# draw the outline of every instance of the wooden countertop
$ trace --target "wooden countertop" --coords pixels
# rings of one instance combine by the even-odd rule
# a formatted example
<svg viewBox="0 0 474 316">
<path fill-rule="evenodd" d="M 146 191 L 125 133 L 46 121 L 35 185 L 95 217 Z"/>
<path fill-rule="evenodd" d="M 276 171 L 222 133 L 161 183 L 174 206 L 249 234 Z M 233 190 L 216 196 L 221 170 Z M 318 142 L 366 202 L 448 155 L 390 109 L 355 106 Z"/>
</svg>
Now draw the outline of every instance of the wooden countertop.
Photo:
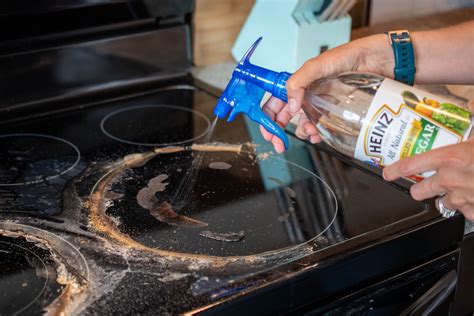
<svg viewBox="0 0 474 316">
<path fill-rule="evenodd" d="M 354 29 L 351 36 L 352 39 L 356 39 L 367 36 L 386 32 L 399 29 L 407 29 L 410 31 L 420 31 L 441 28 L 454 25 L 474 19 L 474 8 L 464 8 L 456 10 L 424 16 L 413 18 L 402 19 L 385 23 L 378 24 L 373 26 Z"/>
</svg>

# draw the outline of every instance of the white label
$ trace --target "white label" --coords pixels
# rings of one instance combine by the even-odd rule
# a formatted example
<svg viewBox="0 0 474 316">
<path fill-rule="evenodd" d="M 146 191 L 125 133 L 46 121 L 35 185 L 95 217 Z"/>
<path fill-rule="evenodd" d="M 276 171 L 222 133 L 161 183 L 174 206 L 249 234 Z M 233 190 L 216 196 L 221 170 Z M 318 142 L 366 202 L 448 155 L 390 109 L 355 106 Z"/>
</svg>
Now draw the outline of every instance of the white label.
<svg viewBox="0 0 474 316">
<path fill-rule="evenodd" d="M 382 167 L 398 160 L 431 150 L 440 147 L 461 142 L 468 137 L 472 128 L 471 115 L 468 111 L 451 102 L 436 96 L 389 79 L 385 79 L 379 88 L 369 108 L 356 144 L 355 158 L 371 164 Z"/>
</svg>

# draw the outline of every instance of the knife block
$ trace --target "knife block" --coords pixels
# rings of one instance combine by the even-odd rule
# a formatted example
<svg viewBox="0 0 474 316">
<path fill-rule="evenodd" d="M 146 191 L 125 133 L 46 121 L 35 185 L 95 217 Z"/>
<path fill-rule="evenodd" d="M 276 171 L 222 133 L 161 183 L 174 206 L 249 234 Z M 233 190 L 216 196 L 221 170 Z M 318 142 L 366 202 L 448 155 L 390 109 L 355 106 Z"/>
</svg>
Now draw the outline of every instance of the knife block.
<svg viewBox="0 0 474 316">
<path fill-rule="evenodd" d="M 335 20 L 323 22 L 319 22 L 318 16 L 314 14 L 321 1 L 295 0 L 280 1 L 276 0 L 257 0 L 250 13 L 236 40 L 232 49 L 232 54 L 235 60 L 244 55 L 246 50 L 258 37 L 264 36 L 259 48 L 252 57 L 252 62 L 266 68 L 282 71 L 294 72 L 307 60 L 327 50 L 350 41 L 351 29 L 351 17 L 347 15 Z"/>
</svg>

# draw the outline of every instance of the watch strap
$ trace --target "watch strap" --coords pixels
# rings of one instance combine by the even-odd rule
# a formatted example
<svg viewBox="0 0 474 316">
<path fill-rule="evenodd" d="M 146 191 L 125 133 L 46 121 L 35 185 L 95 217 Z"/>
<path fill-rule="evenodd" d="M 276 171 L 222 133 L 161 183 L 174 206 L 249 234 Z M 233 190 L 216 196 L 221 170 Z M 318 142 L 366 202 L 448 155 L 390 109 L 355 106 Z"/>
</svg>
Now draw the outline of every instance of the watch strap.
<svg viewBox="0 0 474 316">
<path fill-rule="evenodd" d="M 392 46 L 394 53 L 395 66 L 394 69 L 394 76 L 395 80 L 402 82 L 409 85 L 413 85 L 414 81 L 414 77 L 416 72 L 414 56 L 414 51 L 410 36 L 408 30 L 400 30 L 396 31 L 392 31 L 388 33 L 389 41 Z"/>
</svg>

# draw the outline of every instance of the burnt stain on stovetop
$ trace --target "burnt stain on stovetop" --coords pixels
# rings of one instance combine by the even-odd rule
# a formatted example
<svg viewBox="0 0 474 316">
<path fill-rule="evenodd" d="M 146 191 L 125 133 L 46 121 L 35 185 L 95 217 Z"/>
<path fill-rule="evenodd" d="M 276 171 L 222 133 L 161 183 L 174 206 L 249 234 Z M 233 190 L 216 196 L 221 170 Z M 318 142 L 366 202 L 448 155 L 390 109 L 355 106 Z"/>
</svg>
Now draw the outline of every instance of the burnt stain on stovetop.
<svg viewBox="0 0 474 316">
<path fill-rule="evenodd" d="M 54 264 L 55 275 L 56 275 L 55 281 L 61 288 L 58 296 L 43 309 L 46 315 L 61 315 L 68 314 L 80 304 L 82 300 L 82 295 L 87 287 L 89 275 L 87 264 L 82 256 L 73 245 L 61 238 L 48 232 L 35 227 L 16 223 L 9 221 L 3 221 L 0 225 L 0 235 L 5 237 L 17 239 L 23 238 L 29 243 L 49 253 L 49 258 Z"/>
<path fill-rule="evenodd" d="M 259 286 L 276 276 L 261 272 L 268 269 L 305 256 L 314 252 L 316 246 L 311 243 L 304 243 L 291 247 L 252 255 L 238 256 L 215 256 L 176 252 L 150 247 L 139 242 L 119 229 L 120 220 L 107 213 L 107 209 L 123 196 L 116 191 L 122 177 L 133 169 L 143 167 L 152 159 L 160 159 L 161 155 L 190 151 L 225 152 L 257 158 L 251 149 L 241 145 L 213 144 L 158 148 L 149 152 L 130 154 L 114 162 L 93 163 L 80 174 L 68 182 L 63 192 L 63 212 L 55 217 L 61 221 L 50 221 L 36 218 L 22 221 L 48 230 L 66 239 L 77 248 L 78 256 L 85 257 L 88 273 L 80 272 L 78 276 L 70 272 L 78 269 L 73 263 L 62 266 L 72 277 L 62 279 L 64 284 L 63 294 L 52 304 L 45 308 L 52 314 L 68 313 L 73 314 L 122 311 L 126 313 L 136 312 L 147 306 L 153 310 L 161 310 L 170 313 L 180 313 L 191 310 L 199 306 L 206 306 L 222 298 L 242 291 L 249 287 Z M 47 248 L 60 253 L 63 261 L 69 262 L 70 254 L 61 252 L 56 244 L 50 244 Z M 14 233 L 27 236 L 31 235 L 31 231 L 18 229 Z M 158 183 L 164 181 L 162 177 L 151 184 L 161 190 Z M 51 243 L 51 238 L 38 239 L 38 243 Z M 246 279 L 258 272 L 262 278 Z M 120 304 L 128 300 L 134 304 Z"/>
<path fill-rule="evenodd" d="M 112 218 L 106 211 L 113 202 L 109 197 L 108 192 L 112 191 L 112 186 L 119 181 L 122 175 L 128 170 L 144 166 L 149 161 L 154 158 L 159 159 L 159 155 L 189 151 L 224 152 L 231 152 L 237 154 L 255 155 L 240 145 L 216 144 L 195 144 L 189 147 L 182 146 L 158 148 L 153 151 L 128 155 L 122 159 L 112 163 L 104 167 L 104 173 L 92 190 L 88 203 L 90 221 L 89 227 L 97 231 L 109 240 L 131 251 L 143 252 L 162 259 L 165 264 L 170 265 L 178 271 L 199 271 L 212 274 L 229 275 L 254 271 L 275 264 L 279 265 L 311 253 L 315 250 L 310 244 L 306 243 L 287 248 L 256 254 L 240 256 L 216 256 L 191 253 L 182 253 L 150 247 L 137 241 L 119 229 L 117 220 Z"/>
<path fill-rule="evenodd" d="M 232 166 L 232 165 L 225 162 L 212 162 L 209 164 L 209 168 L 213 169 L 224 170 L 230 169 Z"/>
<path fill-rule="evenodd" d="M 238 242 L 242 240 L 245 236 L 244 231 L 242 230 L 238 232 L 216 233 L 218 232 L 204 231 L 200 232 L 199 235 L 203 237 L 215 240 L 227 242 Z"/>
<path fill-rule="evenodd" d="M 169 176 L 165 175 L 159 175 L 150 180 L 145 188 L 142 188 L 137 195 L 137 203 L 143 208 L 148 210 L 153 217 L 160 221 L 174 226 L 190 228 L 206 227 L 209 224 L 177 213 L 173 209 L 173 205 L 167 201 L 159 201 L 155 194 L 156 193 L 164 190 L 167 184 L 162 182 Z"/>
</svg>

